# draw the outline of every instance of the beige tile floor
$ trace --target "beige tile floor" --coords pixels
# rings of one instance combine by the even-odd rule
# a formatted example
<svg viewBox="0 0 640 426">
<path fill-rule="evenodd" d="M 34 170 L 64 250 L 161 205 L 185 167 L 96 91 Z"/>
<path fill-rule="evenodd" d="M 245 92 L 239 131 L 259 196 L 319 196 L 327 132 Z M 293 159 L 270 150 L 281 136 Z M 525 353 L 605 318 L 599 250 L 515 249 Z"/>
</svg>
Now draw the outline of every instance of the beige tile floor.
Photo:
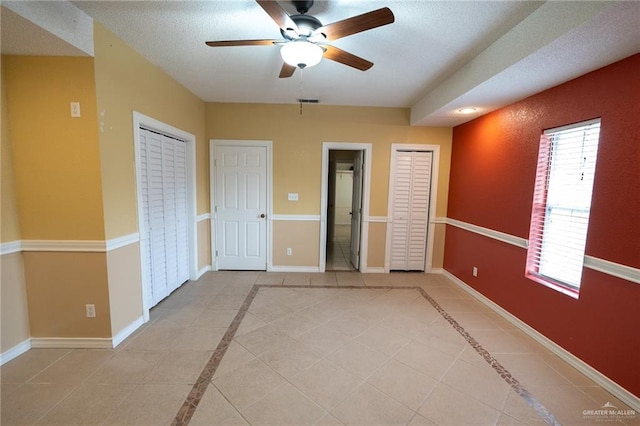
<svg viewBox="0 0 640 426">
<path fill-rule="evenodd" d="M 355 269 L 349 258 L 351 241 L 351 225 L 334 225 L 334 236 L 333 240 L 327 243 L 326 261 L 325 268 L 326 271 L 354 271 Z"/>
<path fill-rule="evenodd" d="M 211 272 L 198 281 L 187 283 L 151 311 L 151 320 L 114 350 L 64 349 L 33 349 L 2 366 L 1 425 L 147 424 L 152 425 L 172 424 L 189 394 L 200 385 L 204 389 L 187 417 L 190 425 L 331 425 L 350 424 L 373 425 L 494 425 L 545 424 L 545 418 L 565 425 L 602 424 L 601 419 L 583 417 L 583 410 L 596 410 L 608 402 L 623 410 L 629 408 L 442 276 L 412 273 L 370 274 L 339 272 L 320 274 L 286 274 L 251 272 Z M 510 384 L 484 358 L 493 357 L 518 383 Z M 520 395 L 525 391 L 554 417 L 541 415 Z M 434 306 L 415 286 L 424 290 L 438 304 Z M 623 420 L 625 424 L 638 424 L 639 416 Z M 239 311 L 245 314 L 240 323 L 233 322 Z M 229 348 L 217 348 L 222 339 Z"/>
</svg>

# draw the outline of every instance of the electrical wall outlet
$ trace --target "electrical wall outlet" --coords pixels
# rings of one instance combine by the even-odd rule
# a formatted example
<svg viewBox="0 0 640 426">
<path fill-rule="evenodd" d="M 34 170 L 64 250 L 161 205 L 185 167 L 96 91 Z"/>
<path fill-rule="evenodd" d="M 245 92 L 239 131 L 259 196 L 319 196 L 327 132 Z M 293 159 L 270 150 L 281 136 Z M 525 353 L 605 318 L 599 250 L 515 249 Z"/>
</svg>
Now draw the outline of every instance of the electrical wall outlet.
<svg viewBox="0 0 640 426">
<path fill-rule="evenodd" d="M 91 318 L 95 318 L 96 316 L 95 304 L 86 304 L 86 317 Z"/>
<path fill-rule="evenodd" d="M 286 251 L 287 256 L 291 256 L 292 254 L 292 248 L 287 248 Z"/>
<path fill-rule="evenodd" d="M 479 276 L 478 275 L 478 268 L 474 266 L 472 271 L 472 275 L 475 277 Z"/>
</svg>

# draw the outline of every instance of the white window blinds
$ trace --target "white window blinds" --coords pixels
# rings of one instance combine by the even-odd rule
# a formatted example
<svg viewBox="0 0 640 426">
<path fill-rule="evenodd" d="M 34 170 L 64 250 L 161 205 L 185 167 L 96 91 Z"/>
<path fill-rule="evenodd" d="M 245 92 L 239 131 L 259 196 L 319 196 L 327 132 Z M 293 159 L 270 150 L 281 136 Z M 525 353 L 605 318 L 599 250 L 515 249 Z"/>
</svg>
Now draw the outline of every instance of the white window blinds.
<svg viewBox="0 0 640 426">
<path fill-rule="evenodd" d="M 581 281 L 597 154 L 600 126 L 600 118 L 577 124 L 545 131 L 541 138 L 538 161 L 530 230 L 526 272 L 528 277 L 556 288 L 559 286 L 576 294 L 579 289 Z"/>
</svg>

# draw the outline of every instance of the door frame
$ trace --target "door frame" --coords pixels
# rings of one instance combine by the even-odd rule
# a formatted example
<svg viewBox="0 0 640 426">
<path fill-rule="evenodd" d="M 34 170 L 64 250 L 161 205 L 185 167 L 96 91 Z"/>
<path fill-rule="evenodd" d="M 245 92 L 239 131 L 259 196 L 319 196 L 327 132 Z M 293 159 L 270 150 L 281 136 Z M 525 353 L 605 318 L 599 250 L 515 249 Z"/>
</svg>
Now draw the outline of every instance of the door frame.
<svg viewBox="0 0 640 426">
<path fill-rule="evenodd" d="M 215 182 L 216 170 L 216 161 L 215 154 L 217 146 L 252 147 L 265 147 L 267 156 L 266 173 L 267 178 L 266 187 L 266 207 L 267 215 L 266 219 L 267 223 L 266 230 L 266 262 L 265 271 L 271 270 L 273 264 L 272 259 L 271 240 L 273 224 L 272 213 L 272 198 L 273 170 L 272 163 L 273 159 L 272 152 L 272 148 L 273 142 L 269 140 L 243 140 L 221 139 L 209 139 L 209 162 L 210 210 L 211 214 L 210 231 L 211 267 L 212 271 L 218 271 L 218 261 L 215 255 L 217 247 L 216 240 L 217 214 L 215 210 L 216 202 Z"/>
<path fill-rule="evenodd" d="M 435 226 L 439 168 L 440 152 L 440 145 L 416 144 L 410 144 L 392 143 L 391 148 L 389 175 L 389 184 L 387 222 L 385 252 L 384 273 L 390 273 L 391 234 L 393 221 L 393 200 L 395 181 L 395 164 L 398 151 L 407 151 L 432 152 L 431 178 L 430 180 L 428 224 L 425 257 L 425 268 L 424 273 L 431 273 L 433 268 L 433 250 L 435 235 Z"/>
<path fill-rule="evenodd" d="M 363 175 L 364 167 L 364 151 L 358 150 L 354 156 L 352 178 L 351 229 L 349 255 L 349 261 L 351 265 L 359 269 L 361 262 L 361 252 L 362 250 L 360 238 L 363 226 L 363 211 L 362 206 L 364 183 Z M 360 168 L 359 178 L 356 180 L 356 171 Z M 357 252 L 354 256 L 354 247 L 357 247 Z M 358 237 L 354 239 L 354 234 Z M 360 226 L 354 226 L 355 223 Z"/>
<path fill-rule="evenodd" d="M 148 284 L 143 265 L 144 259 L 148 254 L 141 243 L 144 227 L 144 216 L 143 201 L 141 197 L 142 189 L 140 148 L 140 128 L 146 128 L 185 141 L 186 145 L 187 203 L 187 210 L 189 258 L 189 279 L 194 280 L 198 279 L 196 217 L 196 176 L 195 153 L 196 137 L 192 134 L 135 111 L 133 112 L 134 149 L 135 165 L 138 237 L 140 249 L 141 285 L 143 307 L 143 322 L 149 322 L 149 311 L 151 302 L 147 296 Z"/>
<path fill-rule="evenodd" d="M 323 142 L 322 147 L 321 192 L 320 231 L 319 272 L 325 272 L 326 266 L 327 226 L 328 190 L 329 166 L 329 150 L 339 150 L 364 151 L 364 165 L 362 199 L 362 214 L 360 244 L 360 266 L 359 271 L 363 273 L 367 272 L 368 234 L 369 212 L 372 156 L 372 143 L 337 142 Z"/>
</svg>

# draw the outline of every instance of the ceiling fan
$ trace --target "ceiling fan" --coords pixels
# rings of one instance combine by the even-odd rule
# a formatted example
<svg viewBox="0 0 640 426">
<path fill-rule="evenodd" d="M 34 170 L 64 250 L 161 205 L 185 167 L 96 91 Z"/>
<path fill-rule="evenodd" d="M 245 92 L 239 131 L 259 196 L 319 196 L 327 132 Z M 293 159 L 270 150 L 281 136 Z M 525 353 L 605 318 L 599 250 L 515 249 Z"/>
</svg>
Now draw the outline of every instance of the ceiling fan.
<svg viewBox="0 0 640 426">
<path fill-rule="evenodd" d="M 269 45 L 282 45 L 281 53 L 284 63 L 279 75 L 280 78 L 287 78 L 292 76 L 296 68 L 302 69 L 316 65 L 324 57 L 330 60 L 364 71 L 372 67 L 373 63 L 367 60 L 325 43 L 361 32 L 389 24 L 394 22 L 394 16 L 391 10 L 386 7 L 340 21 L 324 25 L 316 18 L 306 13 L 313 6 L 314 0 L 291 0 L 299 14 L 289 15 L 275 0 L 255 0 L 280 28 L 283 40 L 264 39 L 250 40 L 207 41 L 206 45 L 213 47 Z"/>
</svg>

